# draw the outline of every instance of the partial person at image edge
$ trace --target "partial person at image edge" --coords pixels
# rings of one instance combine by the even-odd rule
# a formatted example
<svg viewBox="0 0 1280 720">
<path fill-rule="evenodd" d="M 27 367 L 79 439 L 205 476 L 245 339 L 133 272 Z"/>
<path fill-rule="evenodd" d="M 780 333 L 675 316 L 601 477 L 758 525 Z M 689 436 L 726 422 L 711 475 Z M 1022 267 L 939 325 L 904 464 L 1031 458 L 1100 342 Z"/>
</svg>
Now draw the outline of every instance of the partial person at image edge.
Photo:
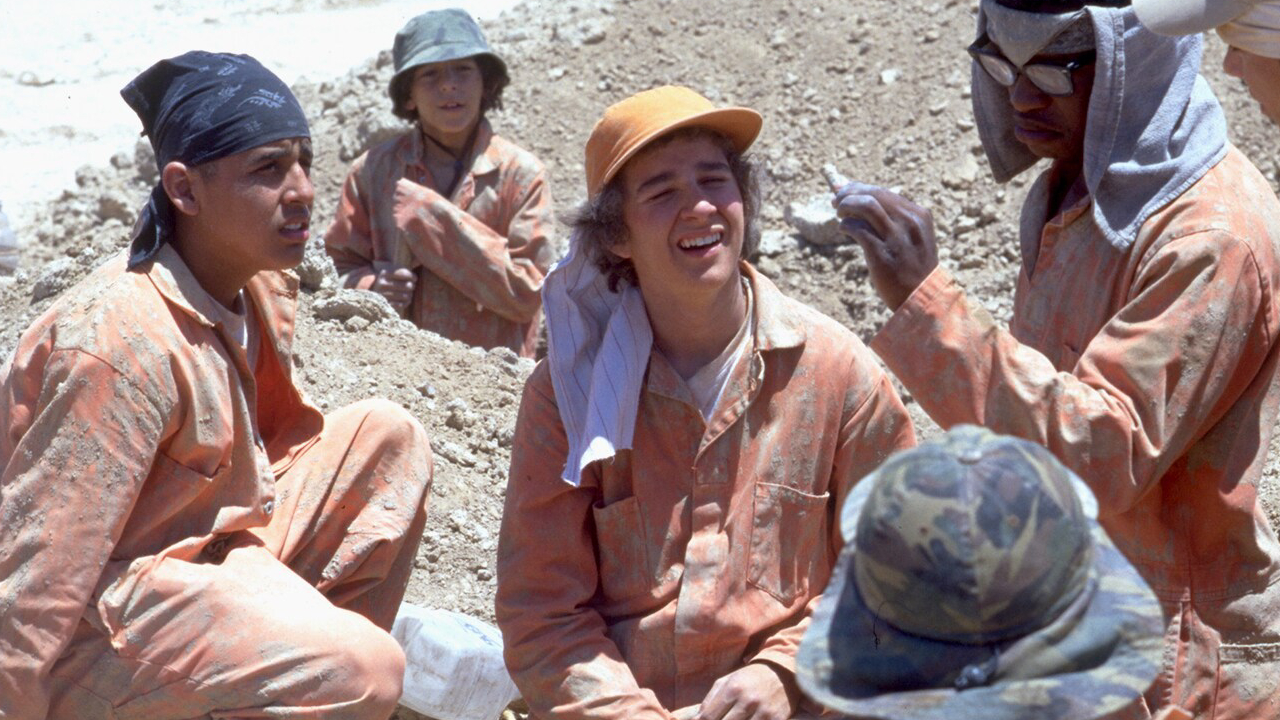
<svg viewBox="0 0 1280 720">
<path fill-rule="evenodd" d="M 842 718 L 876 718 L 882 720 L 1141 720 L 1149 717 L 1141 697 L 1161 670 L 1163 623 L 1158 599 L 1097 523 L 1098 505 L 1089 488 L 1040 445 L 962 424 L 920 446 L 894 454 L 855 488 L 840 512 L 846 544 L 797 656 L 798 676 L 805 692 Z M 1185 713 L 1164 713 L 1159 720 L 1190 720 Z"/>
<path fill-rule="evenodd" d="M 1264 114 L 1273 122 L 1280 126 L 1280 0 L 1134 0 L 1134 8 L 1140 21 L 1155 32 L 1167 35 L 1193 34 L 1215 29 L 1228 46 L 1228 51 L 1223 60 L 1223 68 L 1226 73 L 1241 80 Z"/>
<path fill-rule="evenodd" d="M 301 717 L 346 720 L 388 717 L 400 696 L 405 656 L 388 632 L 403 595 L 424 526 L 433 465 L 426 433 L 410 414 L 386 400 L 362 401 L 323 415 L 303 397 L 290 376 L 298 280 L 289 270 L 303 259 L 314 192 L 309 175 L 312 153 L 305 115 L 287 86 L 250 56 L 194 51 L 153 64 L 121 91 L 153 145 L 161 178 L 140 214 L 131 246 L 63 294 L 24 332 L 0 377 L 0 715 L 8 720 L 67 720 Z"/>
<path fill-rule="evenodd" d="M 982 0 L 973 58 L 973 100 L 977 126 L 996 180 L 1004 183 L 1045 157 L 1053 161 L 1029 190 L 1021 215 L 1021 262 L 1010 325 L 1004 328 L 939 265 L 930 212 L 887 190 L 851 183 L 836 194 L 842 225 L 865 250 L 872 285 L 893 314 L 869 344 L 930 416 L 944 428 L 967 422 L 1043 444 L 1090 487 L 1098 498 L 1101 524 L 1154 590 L 1164 610 L 1167 663 L 1145 698 L 1151 712 L 1178 706 L 1200 720 L 1280 717 L 1280 545 L 1257 497 L 1280 403 L 1280 204 L 1266 178 L 1228 141 L 1223 111 L 1200 72 L 1201 37 L 1162 37 L 1142 27 L 1129 3 L 1070 0 Z"/>
</svg>

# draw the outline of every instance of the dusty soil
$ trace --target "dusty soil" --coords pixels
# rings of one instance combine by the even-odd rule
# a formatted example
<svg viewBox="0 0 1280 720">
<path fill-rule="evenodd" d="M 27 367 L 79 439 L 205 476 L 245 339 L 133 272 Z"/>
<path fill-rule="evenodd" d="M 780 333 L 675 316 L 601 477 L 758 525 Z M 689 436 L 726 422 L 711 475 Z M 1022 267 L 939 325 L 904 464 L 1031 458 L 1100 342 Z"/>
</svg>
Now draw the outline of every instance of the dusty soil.
<svg viewBox="0 0 1280 720">
<path fill-rule="evenodd" d="M 636 91 L 663 83 L 689 84 L 715 100 L 759 109 L 767 120 L 755 152 L 764 169 L 764 225 L 777 243 L 756 264 L 786 292 L 824 311 L 869 340 L 886 315 L 870 288 L 861 254 L 851 245 L 819 247 L 787 238 L 784 207 L 824 191 L 819 166 L 834 161 L 847 176 L 896 188 L 933 209 L 940 230 L 942 262 L 999 317 L 1008 317 L 1018 259 L 1014 225 L 1025 182 L 998 187 L 988 178 L 969 106 L 967 44 L 971 41 L 975 3 L 960 0 L 849 4 L 832 0 L 777 0 L 743 3 L 726 0 L 619 0 L 612 2 L 527 2 L 486 25 L 488 36 L 513 70 L 505 110 L 492 117 L 497 130 L 538 155 L 547 164 L 559 208 L 568 208 L 583 197 L 582 146 L 602 108 Z M 383 305 L 336 292 L 323 256 L 313 255 L 302 269 L 309 291 L 302 297 L 295 360 L 303 386 L 322 406 L 333 407 L 370 395 L 390 397 L 420 418 L 432 436 L 437 462 L 428 529 L 407 599 L 413 603 L 455 609 L 492 621 L 494 555 L 512 430 L 522 385 L 532 365 L 508 353 L 473 350 L 395 320 Z M 65 288 L 122 243 L 155 174 L 149 149 L 142 145 L 78 174 L 79 188 L 49 202 L 23 252 L 24 271 L 0 279 L 0 358 L 10 353 L 19 332 Z M 331 81 L 295 88 L 311 117 L 316 150 L 317 234 L 327 227 L 348 163 L 371 144 L 406 127 L 388 113 L 385 89 L 391 64 L 386 53 Z M 1253 101 L 1217 67 L 1224 48 L 1215 38 L 1207 45 L 1206 74 L 1226 106 L 1234 140 L 1279 185 L 1277 129 L 1265 125 Z M 1276 484 L 1268 481 L 1262 495 L 1275 521 Z M 910 403 L 924 436 L 937 431 Z M 1266 477 L 1278 475 L 1273 459 Z"/>
</svg>

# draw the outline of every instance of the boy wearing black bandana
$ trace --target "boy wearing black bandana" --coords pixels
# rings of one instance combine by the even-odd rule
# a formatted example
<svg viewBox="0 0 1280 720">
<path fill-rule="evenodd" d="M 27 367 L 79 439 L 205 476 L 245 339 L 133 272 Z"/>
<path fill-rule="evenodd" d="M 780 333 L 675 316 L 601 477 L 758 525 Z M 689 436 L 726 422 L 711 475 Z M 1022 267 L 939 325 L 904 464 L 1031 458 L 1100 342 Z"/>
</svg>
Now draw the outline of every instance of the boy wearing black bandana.
<svg viewBox="0 0 1280 720">
<path fill-rule="evenodd" d="M 405 657 L 389 633 L 425 522 L 432 459 L 424 430 L 404 409 L 384 401 L 364 401 L 322 416 L 290 380 L 297 279 L 291 273 L 309 236 L 311 147 L 305 115 L 285 84 L 249 56 L 192 52 L 156 63 L 122 90 L 155 148 L 161 179 L 143 211 L 130 249 L 70 290 L 29 327 L 0 373 L 0 701 L 0 716 L 10 720 L 121 718 L 372 718 L 389 716 L 399 697 Z"/>
</svg>

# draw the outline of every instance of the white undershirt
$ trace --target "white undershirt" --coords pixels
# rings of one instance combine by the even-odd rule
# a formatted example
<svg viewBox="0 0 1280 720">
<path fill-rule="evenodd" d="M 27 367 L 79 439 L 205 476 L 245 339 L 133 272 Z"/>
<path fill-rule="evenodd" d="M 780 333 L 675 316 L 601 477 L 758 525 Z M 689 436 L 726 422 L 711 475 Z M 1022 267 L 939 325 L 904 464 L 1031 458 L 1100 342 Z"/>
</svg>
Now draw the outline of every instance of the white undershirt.
<svg viewBox="0 0 1280 720">
<path fill-rule="evenodd" d="M 725 348 L 719 356 L 687 378 L 686 383 L 694 397 L 704 419 L 709 421 L 722 395 L 731 373 L 747 349 L 753 345 L 753 296 L 749 283 L 744 281 L 746 311 L 744 320 L 736 335 Z"/>
<path fill-rule="evenodd" d="M 248 365 L 251 371 L 256 367 L 256 363 L 259 345 L 256 318 L 253 311 L 253 305 L 245 291 L 241 290 L 237 296 L 234 304 L 222 318 L 223 323 L 229 336 L 245 351 Z"/>
</svg>

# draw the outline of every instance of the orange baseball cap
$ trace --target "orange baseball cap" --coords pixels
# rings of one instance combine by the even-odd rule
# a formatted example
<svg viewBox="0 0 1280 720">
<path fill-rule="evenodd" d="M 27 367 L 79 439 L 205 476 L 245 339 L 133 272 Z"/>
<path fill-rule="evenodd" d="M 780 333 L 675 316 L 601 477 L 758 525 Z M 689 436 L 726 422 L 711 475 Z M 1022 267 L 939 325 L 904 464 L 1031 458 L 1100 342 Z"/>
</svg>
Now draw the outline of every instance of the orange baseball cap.
<svg viewBox="0 0 1280 720">
<path fill-rule="evenodd" d="M 743 152 L 751 145 L 760 132 L 764 118 L 757 112 L 743 107 L 716 108 L 708 99 L 687 87 L 663 86 L 635 94 L 609 107 L 595 126 L 586 145 L 585 158 L 588 198 L 595 198 L 631 157 L 656 138 L 670 131 L 687 127 L 703 127 L 716 131 L 729 139 L 736 151 Z"/>
</svg>

